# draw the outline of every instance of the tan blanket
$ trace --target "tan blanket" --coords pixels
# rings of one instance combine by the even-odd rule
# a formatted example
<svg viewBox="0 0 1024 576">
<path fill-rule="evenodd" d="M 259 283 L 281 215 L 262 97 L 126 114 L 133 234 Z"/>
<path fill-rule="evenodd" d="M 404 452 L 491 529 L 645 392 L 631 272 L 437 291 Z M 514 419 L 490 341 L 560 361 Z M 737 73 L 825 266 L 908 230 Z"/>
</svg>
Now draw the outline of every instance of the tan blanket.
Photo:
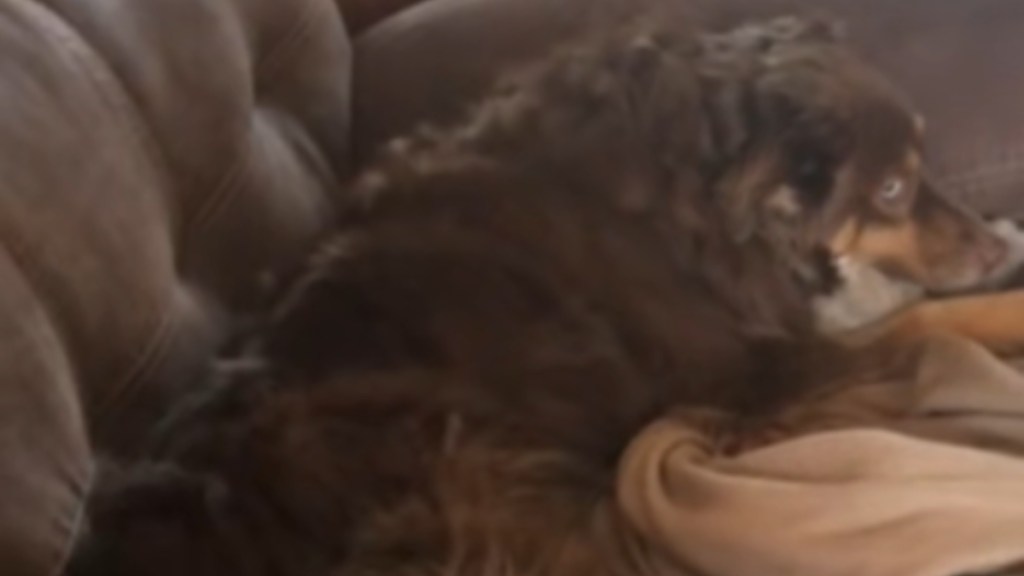
<svg viewBox="0 0 1024 576">
<path fill-rule="evenodd" d="M 950 576 L 996 573 L 1024 563 L 1024 457 L 1024 405 L 1024 376 L 975 345 L 956 339 L 938 339 L 929 346 L 915 380 L 848 386 L 794 409 L 769 429 L 741 435 L 722 416 L 684 411 L 654 423 L 633 442 L 621 464 L 617 498 L 623 515 L 657 557 L 693 574 L 712 576 Z"/>
</svg>

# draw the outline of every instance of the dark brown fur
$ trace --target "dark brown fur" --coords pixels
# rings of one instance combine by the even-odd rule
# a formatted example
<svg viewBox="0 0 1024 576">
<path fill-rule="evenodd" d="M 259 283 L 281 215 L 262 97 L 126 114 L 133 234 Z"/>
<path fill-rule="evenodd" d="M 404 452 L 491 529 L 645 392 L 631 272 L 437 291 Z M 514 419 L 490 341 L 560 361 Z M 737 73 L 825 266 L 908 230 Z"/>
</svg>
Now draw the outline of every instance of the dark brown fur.
<svg viewBox="0 0 1024 576">
<path fill-rule="evenodd" d="M 807 345 L 817 345 L 808 300 L 834 282 L 828 241 L 849 219 L 869 181 L 916 143 L 910 114 L 896 94 L 817 25 L 783 20 L 718 36 L 630 35 L 581 44 L 510 81 L 458 128 L 422 133 L 397 144 L 356 190 L 342 232 L 320 251 L 278 310 L 262 344 L 263 366 L 232 375 L 169 423 L 153 464 L 114 473 L 93 501 L 91 531 L 75 561 L 73 576 L 370 575 L 584 575 L 645 573 L 642 548 L 618 522 L 611 500 L 616 458 L 636 429 L 674 404 L 715 405 L 755 419 L 803 385 L 788 367 Z M 797 211 L 773 196 L 782 184 L 796 190 Z"/>
</svg>

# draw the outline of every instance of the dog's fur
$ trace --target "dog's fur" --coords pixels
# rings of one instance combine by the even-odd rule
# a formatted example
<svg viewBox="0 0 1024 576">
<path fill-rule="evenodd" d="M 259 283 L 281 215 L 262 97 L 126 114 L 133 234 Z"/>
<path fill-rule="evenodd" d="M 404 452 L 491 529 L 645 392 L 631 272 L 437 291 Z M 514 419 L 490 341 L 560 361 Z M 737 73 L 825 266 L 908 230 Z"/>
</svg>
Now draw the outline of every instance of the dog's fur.
<svg viewBox="0 0 1024 576">
<path fill-rule="evenodd" d="M 718 35 L 629 34 L 585 42 L 507 82 L 464 123 L 452 129 L 427 131 L 397 143 L 355 191 L 343 230 L 312 259 L 307 272 L 284 299 L 266 332 L 259 365 L 233 374 L 169 422 L 154 464 L 114 473 L 93 498 L 90 530 L 71 568 L 73 576 L 352 575 L 581 575 L 649 573 L 642 546 L 619 524 L 611 498 L 617 456 L 639 427 L 674 405 L 715 406 L 754 420 L 828 376 L 807 371 L 809 350 L 833 360 L 855 352 L 821 340 L 815 333 L 811 299 L 834 288 L 836 254 L 859 257 L 938 290 L 957 289 L 984 274 L 995 248 L 977 221 L 932 192 L 919 176 L 920 125 L 899 94 L 832 37 L 827 26 L 787 18 Z M 879 210 L 877 190 L 896 173 L 915 194 L 905 208 Z M 941 254 L 919 238 L 954 238 Z"/>
</svg>

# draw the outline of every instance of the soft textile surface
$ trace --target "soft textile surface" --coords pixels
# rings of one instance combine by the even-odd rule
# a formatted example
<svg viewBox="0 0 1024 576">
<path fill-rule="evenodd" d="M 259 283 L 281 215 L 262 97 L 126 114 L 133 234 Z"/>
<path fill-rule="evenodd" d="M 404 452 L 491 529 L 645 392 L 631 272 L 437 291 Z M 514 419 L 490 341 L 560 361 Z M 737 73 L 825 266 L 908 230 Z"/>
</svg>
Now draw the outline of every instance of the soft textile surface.
<svg viewBox="0 0 1024 576">
<path fill-rule="evenodd" d="M 759 430 L 736 431 L 723 416 L 693 411 L 679 412 L 653 424 L 633 442 L 621 464 L 618 497 L 625 519 L 651 546 L 652 553 L 698 575 L 717 576 L 947 576 L 994 573 L 1024 563 L 1024 458 L 1024 392 L 1024 376 L 976 345 L 944 337 L 929 344 L 914 379 L 904 382 L 878 382 L 845 386 L 806 403 Z"/>
</svg>

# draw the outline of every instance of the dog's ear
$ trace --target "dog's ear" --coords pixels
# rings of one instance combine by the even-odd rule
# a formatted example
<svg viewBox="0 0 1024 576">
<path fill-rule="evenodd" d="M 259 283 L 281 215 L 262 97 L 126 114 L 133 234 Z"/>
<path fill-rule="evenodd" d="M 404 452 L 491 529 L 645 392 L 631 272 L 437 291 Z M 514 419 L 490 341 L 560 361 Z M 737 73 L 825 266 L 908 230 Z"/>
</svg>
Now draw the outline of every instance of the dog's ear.
<svg viewBox="0 0 1024 576">
<path fill-rule="evenodd" d="M 762 89 L 755 80 L 741 85 L 720 83 L 713 85 L 714 93 L 706 106 L 709 111 L 708 142 L 710 152 L 724 171 L 717 175 L 716 199 L 731 237 L 738 243 L 746 242 L 755 235 L 765 216 L 764 212 L 773 206 L 792 212 L 798 210 L 792 190 L 785 186 L 789 169 L 784 136 L 792 122 L 797 122 L 804 113 L 801 102 L 781 97 Z"/>
<path fill-rule="evenodd" d="M 818 70 L 811 68 L 798 68 L 791 70 L 768 72 L 755 88 L 758 124 L 765 133 L 763 138 L 774 140 L 779 149 L 787 183 L 793 187 L 802 203 L 815 207 L 824 204 L 832 190 L 837 169 L 852 148 L 851 119 L 842 87 L 832 85 Z"/>
<path fill-rule="evenodd" d="M 689 131 L 681 124 L 694 121 L 699 106 L 696 76 L 684 60 L 687 47 L 685 39 L 662 33 L 634 35 L 622 53 L 617 67 L 625 92 L 626 103 L 641 138 L 646 140 L 645 145 L 656 155 L 655 160 L 665 165 L 676 165 L 681 154 L 693 151 L 694 144 Z"/>
<path fill-rule="evenodd" d="M 836 174 L 851 145 L 852 140 L 841 91 L 832 86 L 813 69 L 789 67 L 782 70 L 769 70 L 749 86 L 746 124 L 752 132 L 740 155 L 730 163 L 730 171 L 719 180 L 718 198 L 729 229 L 736 241 L 746 241 L 763 225 L 795 224 L 806 210 L 820 207 L 826 203 L 834 188 Z"/>
<path fill-rule="evenodd" d="M 719 164 L 729 163 L 738 157 L 752 136 L 752 130 L 749 106 L 749 87 L 745 82 L 727 78 L 723 78 L 705 82 L 706 98 L 701 132 L 703 153 L 716 159 Z"/>
<path fill-rule="evenodd" d="M 771 149 L 759 148 L 750 151 L 742 159 L 730 164 L 729 169 L 718 178 L 715 196 L 727 230 L 734 243 L 746 243 L 756 234 L 764 219 L 764 208 L 774 203 L 790 205 L 789 197 L 773 200 L 773 196 L 785 192 L 781 184 L 784 178 L 780 159 Z"/>
<path fill-rule="evenodd" d="M 631 140 L 623 149 L 624 154 L 637 155 L 631 161 L 633 170 L 618 187 L 619 196 L 616 200 L 620 206 L 634 212 L 648 210 L 657 195 L 679 177 L 679 171 L 691 166 L 690 162 L 681 160 L 698 158 L 700 143 L 691 124 L 700 119 L 700 103 L 696 76 L 688 61 L 687 51 L 693 48 L 692 40 L 677 34 L 645 31 L 631 34 L 625 42 L 612 47 L 611 64 L 612 73 L 616 78 L 618 103 L 623 107 L 629 124 L 621 137 Z"/>
</svg>

